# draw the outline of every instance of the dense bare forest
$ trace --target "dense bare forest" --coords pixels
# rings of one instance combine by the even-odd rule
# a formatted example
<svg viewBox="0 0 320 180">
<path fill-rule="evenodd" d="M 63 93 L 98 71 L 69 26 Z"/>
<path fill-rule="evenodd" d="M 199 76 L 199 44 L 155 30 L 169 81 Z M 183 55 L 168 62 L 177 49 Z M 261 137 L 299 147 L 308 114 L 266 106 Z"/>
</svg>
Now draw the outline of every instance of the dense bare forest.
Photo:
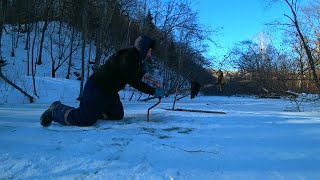
<svg viewBox="0 0 320 180">
<path fill-rule="evenodd" d="M 281 44 L 275 44 L 271 41 L 267 43 L 262 37 L 259 42 L 248 40 L 240 42 L 222 59 L 209 58 L 204 56 L 207 49 L 206 41 L 213 41 L 210 37 L 217 33 L 216 29 L 206 27 L 199 23 L 199 17 L 191 1 L 159 0 L 29 0 L 2 0 L 0 9 L 1 29 L 0 39 L 4 33 L 12 35 L 11 47 L 11 55 L 15 56 L 15 47 L 21 36 L 26 39 L 25 46 L 27 61 L 27 75 L 35 77 L 36 66 L 44 66 L 42 56 L 45 48 L 50 52 L 50 47 L 44 47 L 44 39 L 51 40 L 52 63 L 51 68 L 51 76 L 55 77 L 58 69 L 64 64 L 68 65 L 65 78 L 69 79 L 72 74 L 77 74 L 79 80 L 84 80 L 91 70 L 97 69 L 115 50 L 132 45 L 135 38 L 142 34 L 149 35 L 157 40 L 155 69 L 159 70 L 164 87 L 173 91 L 178 85 L 195 80 L 200 82 L 203 88 L 200 90 L 207 95 L 220 94 L 224 95 L 241 94 L 271 94 L 283 95 L 289 90 L 296 92 L 320 93 L 320 59 L 320 35 L 319 31 L 320 1 L 318 0 L 302 4 L 299 0 L 269 0 L 266 5 L 272 10 L 272 5 L 283 2 L 289 11 L 285 15 L 287 22 L 275 22 L 267 25 L 272 28 L 271 32 L 283 32 Z M 217 78 L 216 73 L 219 69 L 223 70 L 226 83 L 222 89 L 217 88 Z M 82 59 L 80 67 L 76 72 L 72 70 L 74 58 Z M 0 40 L 0 52 L 2 67 L 7 60 L 2 56 L 3 41 Z M 86 49 L 89 43 L 94 43 L 93 54 L 88 55 Z M 57 44 L 58 58 L 53 57 L 53 44 Z M 81 54 L 75 54 L 76 49 L 82 49 Z M 55 37 L 59 36 L 58 43 Z M 221 66 L 215 66 L 218 62 Z"/>
<path fill-rule="evenodd" d="M 121 48 L 132 46 L 135 39 L 142 34 L 149 35 L 157 40 L 156 55 L 157 67 L 162 72 L 161 76 L 163 84 L 166 89 L 172 89 L 183 82 L 185 78 L 189 81 L 197 79 L 201 84 L 209 84 L 215 82 L 215 78 L 208 69 L 210 66 L 210 61 L 201 54 L 205 49 L 202 41 L 207 40 L 214 30 L 198 25 L 197 13 L 192 8 L 191 2 L 185 1 L 169 1 L 165 2 L 161 1 L 113 0 L 78 1 L 70 0 L 29 0 L 31 1 L 20 0 L 8 1 L 1 1 L 1 25 L 4 33 L 12 34 L 12 41 L 18 41 L 19 36 L 23 36 L 27 39 L 25 47 L 28 53 L 33 55 L 28 55 L 28 65 L 27 75 L 33 75 L 35 67 L 43 65 L 42 62 L 43 47 L 44 39 L 49 38 L 52 44 L 56 43 L 55 37 L 59 36 L 58 41 L 58 46 L 60 56 L 59 61 L 55 62 L 57 58 L 52 58 L 52 77 L 55 77 L 55 72 L 64 62 L 69 64 L 68 72 L 66 78 L 70 77 L 75 48 L 83 48 L 82 55 L 82 66 L 81 71 L 77 72 L 81 79 L 85 79 L 87 63 L 91 65 L 93 70 L 97 69 L 113 52 Z M 85 59 L 85 48 L 89 42 L 95 43 L 94 55 Z M 14 56 L 15 43 L 12 43 L 12 56 Z M 31 37 L 30 32 L 35 34 Z M 11 28 L 6 28 L 8 24 Z M 39 39 L 36 43 L 34 39 Z M 79 42 L 79 36 L 82 36 Z"/>
</svg>

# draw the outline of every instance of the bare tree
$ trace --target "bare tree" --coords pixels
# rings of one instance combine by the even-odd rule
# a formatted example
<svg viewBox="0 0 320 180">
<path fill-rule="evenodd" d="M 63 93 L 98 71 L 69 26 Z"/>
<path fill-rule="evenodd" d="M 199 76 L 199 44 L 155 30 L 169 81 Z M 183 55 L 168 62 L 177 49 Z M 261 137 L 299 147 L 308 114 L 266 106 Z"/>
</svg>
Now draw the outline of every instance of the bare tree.
<svg viewBox="0 0 320 180">
<path fill-rule="evenodd" d="M 279 93 L 283 93 L 287 90 L 285 84 L 284 80 L 288 80 L 284 78 L 290 72 L 290 68 L 287 57 L 286 55 L 282 54 L 270 44 L 262 49 L 260 45 L 251 41 L 243 41 L 235 46 L 231 53 L 229 58 L 233 60 L 235 65 L 239 70 L 240 75 L 238 81 L 245 81 L 247 87 L 251 86 L 255 88 L 251 89 L 251 87 L 249 88 L 248 93 L 252 93 L 256 94 L 263 93 L 267 91 L 279 94 Z"/>
<path fill-rule="evenodd" d="M 73 44 L 74 46 L 75 32 L 75 28 L 73 27 L 71 27 L 71 31 L 70 44 L 69 59 L 68 63 L 68 67 L 67 72 L 66 79 L 69 79 L 70 77 L 72 61 L 72 58 L 74 50 Z"/>
<path fill-rule="evenodd" d="M 6 9 L 9 2 L 8 0 L 3 0 L 1 1 L 0 2 L 0 61 L 1 59 L 0 68 L 0 78 L 4 80 L 5 82 L 9 84 L 14 88 L 16 89 L 27 97 L 28 97 L 31 103 L 34 102 L 34 98 L 26 92 L 21 88 L 11 81 L 3 74 L 2 70 L 2 66 L 6 65 L 2 62 L 4 61 L 2 55 L 2 42 L 1 44 L 2 38 L 2 33 L 4 26 L 4 21 L 6 14 Z M 12 43 L 14 43 L 13 41 Z"/>
<path fill-rule="evenodd" d="M 42 55 L 43 45 L 45 37 L 45 33 L 47 29 L 49 22 L 50 24 L 49 19 L 53 17 L 49 17 L 50 15 L 51 10 L 53 2 L 53 0 L 51 0 L 47 3 L 45 3 L 45 7 L 43 8 L 44 10 L 43 17 L 44 15 L 44 20 L 42 30 L 41 38 L 40 43 L 39 52 L 36 64 L 39 65 L 43 64 L 42 63 Z"/>
<path fill-rule="evenodd" d="M 55 27 L 58 25 L 54 22 L 50 28 L 49 42 L 48 43 L 44 45 L 45 50 L 47 50 L 50 54 L 52 64 L 51 65 L 51 75 L 52 77 L 56 77 L 56 72 L 68 59 L 70 62 L 70 58 L 72 55 L 77 49 L 78 45 L 75 46 L 77 47 L 73 47 L 74 41 L 69 40 L 69 37 L 71 40 L 72 36 L 65 32 L 59 34 L 60 29 L 67 29 L 64 23 L 59 23 L 58 27 Z"/>
<path fill-rule="evenodd" d="M 189 53 L 190 54 L 194 53 L 200 53 L 203 49 L 203 45 L 198 42 L 203 42 L 203 40 L 207 40 L 212 41 L 210 37 L 217 30 L 200 25 L 197 20 L 198 16 L 198 12 L 193 9 L 192 1 L 176 1 L 170 0 L 166 2 L 160 1 L 149 2 L 146 4 L 150 4 L 151 13 L 153 16 L 153 20 L 154 26 L 158 28 L 158 30 L 153 30 L 152 35 L 158 39 L 159 39 L 159 44 L 161 44 L 162 51 L 159 59 L 163 59 L 163 81 L 167 88 L 171 81 L 175 82 L 176 75 L 181 73 L 185 75 L 191 70 L 184 70 L 183 61 L 193 61 L 197 63 L 198 59 L 186 58 L 182 55 Z M 173 64 L 175 64 L 176 74 L 171 74 L 171 70 L 167 69 Z M 181 52 L 179 48 L 184 49 Z M 198 52 L 194 50 L 199 48 Z M 184 47 L 180 46 L 184 44 Z M 193 58 L 196 56 L 192 56 Z"/>
<path fill-rule="evenodd" d="M 290 22 L 289 26 L 291 26 L 295 28 L 296 33 L 297 37 L 301 40 L 302 45 L 306 53 L 306 55 L 310 68 L 312 75 L 312 79 L 317 89 L 318 93 L 320 93 L 320 85 L 319 78 L 317 74 L 316 65 L 316 60 L 313 55 L 312 50 L 309 44 L 307 36 L 303 33 L 303 29 L 302 31 L 300 20 L 302 19 L 298 16 L 300 0 L 283 0 L 288 7 L 290 11 L 291 15 L 285 14 L 284 16 L 288 18 Z M 271 0 L 269 4 L 275 3 L 281 1 L 279 0 Z"/>
<path fill-rule="evenodd" d="M 85 50 L 86 46 L 87 30 L 87 8 L 86 10 L 87 5 L 87 1 L 85 0 L 83 0 L 81 5 L 83 9 L 82 19 L 83 24 L 82 29 L 82 43 L 81 60 L 81 80 L 80 87 L 79 100 L 81 99 L 83 95 L 84 83 L 85 65 Z"/>
<path fill-rule="evenodd" d="M 38 22 L 36 22 L 35 25 L 34 37 L 33 38 L 32 46 L 31 61 L 31 71 L 33 83 L 34 94 L 37 96 L 37 93 L 35 83 L 36 67 L 36 63 L 34 63 L 34 55 L 35 49 L 36 39 L 38 31 Z"/>
<path fill-rule="evenodd" d="M 316 71 L 315 61 L 314 59 L 311 51 L 309 45 L 308 45 L 304 35 L 303 34 L 301 30 L 297 15 L 298 8 L 297 5 L 297 1 L 299 0 L 293 0 L 290 2 L 287 0 L 285 0 L 288 6 L 290 7 L 291 11 L 293 17 L 286 15 L 291 21 L 294 25 L 298 34 L 300 39 L 301 39 L 304 49 L 305 49 L 309 64 L 312 72 L 313 78 L 313 79 L 318 90 L 318 93 L 320 93 L 320 85 L 318 77 Z"/>
<path fill-rule="evenodd" d="M 1 66 L 0 67 L 0 78 L 1 78 L 6 82 L 16 89 L 27 97 L 29 98 L 30 103 L 34 102 L 34 98 L 21 88 L 11 81 L 2 73 Z"/>
</svg>

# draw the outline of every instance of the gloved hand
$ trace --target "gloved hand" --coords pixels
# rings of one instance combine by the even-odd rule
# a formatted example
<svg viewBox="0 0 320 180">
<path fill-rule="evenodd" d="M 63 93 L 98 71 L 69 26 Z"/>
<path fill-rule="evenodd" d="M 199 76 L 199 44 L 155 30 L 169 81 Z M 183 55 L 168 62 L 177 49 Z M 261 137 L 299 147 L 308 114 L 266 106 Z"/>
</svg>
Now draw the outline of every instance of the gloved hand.
<svg viewBox="0 0 320 180">
<path fill-rule="evenodd" d="M 154 96 L 158 98 L 162 98 L 165 94 L 165 90 L 163 88 L 157 87 L 156 86 Z"/>
</svg>

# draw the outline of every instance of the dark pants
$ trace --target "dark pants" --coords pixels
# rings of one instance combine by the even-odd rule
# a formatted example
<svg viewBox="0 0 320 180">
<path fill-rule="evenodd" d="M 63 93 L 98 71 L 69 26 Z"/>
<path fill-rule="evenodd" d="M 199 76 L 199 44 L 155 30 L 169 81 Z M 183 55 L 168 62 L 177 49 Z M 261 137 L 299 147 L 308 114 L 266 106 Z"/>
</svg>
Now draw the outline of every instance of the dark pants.
<svg viewBox="0 0 320 180">
<path fill-rule="evenodd" d="M 74 108 L 63 104 L 59 104 L 53 111 L 53 121 L 57 122 L 63 125 L 88 126 L 95 124 L 97 120 L 101 117 L 102 113 L 106 114 L 110 120 L 118 120 L 122 119 L 124 115 L 123 106 L 117 93 L 113 95 L 107 96 L 103 94 L 99 88 L 95 87 L 91 80 L 87 80 L 84 89 L 82 98 L 80 104 L 78 108 Z"/>
</svg>

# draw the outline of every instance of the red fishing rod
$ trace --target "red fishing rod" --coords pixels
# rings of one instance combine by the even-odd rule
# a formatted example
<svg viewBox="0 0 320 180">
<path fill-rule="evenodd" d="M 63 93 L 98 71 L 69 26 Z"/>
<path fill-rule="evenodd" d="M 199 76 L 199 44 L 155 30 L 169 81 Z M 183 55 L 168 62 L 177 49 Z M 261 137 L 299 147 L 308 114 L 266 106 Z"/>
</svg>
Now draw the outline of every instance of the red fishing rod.
<svg viewBox="0 0 320 180">
<path fill-rule="evenodd" d="M 161 98 L 159 98 L 158 102 L 153 105 L 148 109 L 147 114 L 147 122 L 149 122 L 150 116 L 150 110 L 159 104 L 160 104 L 161 100 Z"/>
<path fill-rule="evenodd" d="M 153 105 L 149 108 L 148 107 L 147 114 L 147 122 L 151 121 L 150 120 L 150 110 L 157 106 L 159 103 L 160 105 L 161 99 L 162 98 L 158 98 L 158 102 Z M 153 79 L 146 75 L 144 75 L 144 78 L 149 81 L 153 83 L 158 86 L 162 85 L 161 84 L 160 82 Z"/>
</svg>

